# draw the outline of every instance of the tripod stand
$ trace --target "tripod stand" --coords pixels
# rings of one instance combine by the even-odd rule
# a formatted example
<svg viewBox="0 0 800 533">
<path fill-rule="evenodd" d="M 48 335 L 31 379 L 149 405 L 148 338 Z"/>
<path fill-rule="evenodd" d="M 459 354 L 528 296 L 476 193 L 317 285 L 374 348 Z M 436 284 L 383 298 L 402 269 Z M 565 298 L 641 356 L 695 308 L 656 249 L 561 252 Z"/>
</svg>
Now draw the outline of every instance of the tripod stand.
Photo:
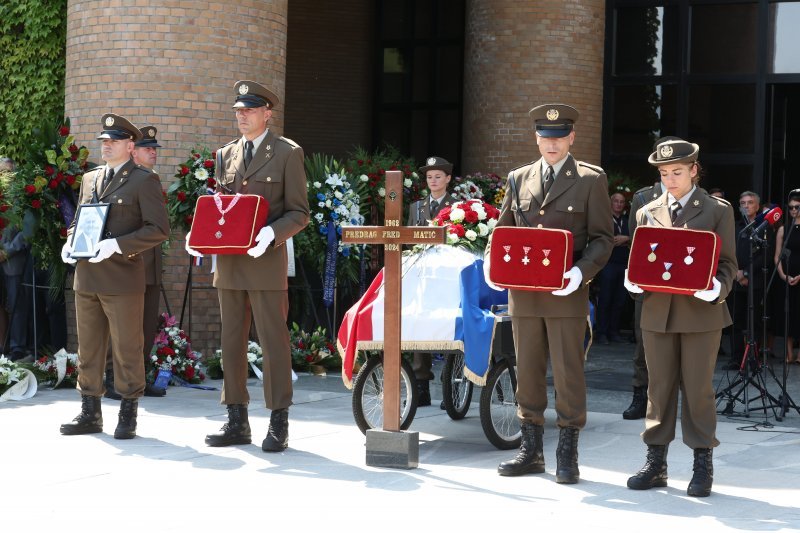
<svg viewBox="0 0 800 533">
<path fill-rule="evenodd" d="M 755 295 L 754 258 L 756 251 L 763 250 L 762 280 L 765 280 L 767 271 L 765 246 L 768 242 L 753 231 L 749 237 L 749 255 L 750 259 L 748 269 L 747 327 L 745 333 L 746 343 L 736 379 L 725 388 L 715 394 L 718 409 L 722 402 L 727 400 L 725 407 L 718 413 L 726 415 L 734 415 L 734 406 L 737 401 L 742 403 L 744 407 L 744 416 L 749 418 L 751 410 L 764 410 L 765 425 L 767 425 L 768 412 L 770 408 L 776 420 L 783 420 L 777 413 L 776 408 L 780 403 L 767 389 L 763 372 L 765 367 L 771 372 L 758 348 L 755 331 Z M 754 387 L 757 393 L 755 397 L 750 398 L 750 387 Z M 751 408 L 750 403 L 760 401 L 762 405 Z M 735 329 L 732 334 L 737 335 Z"/>
<path fill-rule="evenodd" d="M 785 349 L 782 378 L 782 381 L 778 381 L 781 391 L 779 398 L 779 404 L 781 411 L 781 417 L 785 416 L 789 409 L 792 408 L 800 414 L 800 407 L 797 406 L 788 394 L 787 389 L 788 365 L 786 358 L 788 354 L 789 320 L 790 316 L 790 287 L 788 278 L 789 274 L 789 260 L 791 251 L 787 247 L 791 235 L 795 227 L 795 225 L 792 217 L 788 217 L 787 223 L 784 227 L 785 237 L 782 243 L 781 251 L 778 261 L 782 268 L 786 278 L 785 282 L 784 303 L 784 329 Z M 776 267 L 769 282 L 770 286 L 778 271 Z M 796 320 L 800 317 L 792 317 Z"/>
</svg>

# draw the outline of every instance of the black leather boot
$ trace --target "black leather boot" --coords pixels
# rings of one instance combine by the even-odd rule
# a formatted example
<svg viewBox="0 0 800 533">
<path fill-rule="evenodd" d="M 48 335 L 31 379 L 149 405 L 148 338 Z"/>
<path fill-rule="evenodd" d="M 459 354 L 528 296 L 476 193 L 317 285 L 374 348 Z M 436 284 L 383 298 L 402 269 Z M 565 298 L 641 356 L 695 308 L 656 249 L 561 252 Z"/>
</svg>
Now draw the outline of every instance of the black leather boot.
<svg viewBox="0 0 800 533">
<path fill-rule="evenodd" d="M 501 463 L 498 467 L 498 474 L 502 476 L 518 476 L 531 473 L 534 474 L 543 473 L 545 470 L 545 464 L 543 454 L 543 426 L 525 422 L 521 427 L 522 438 L 519 451 L 514 459 Z"/>
<path fill-rule="evenodd" d="M 418 397 L 417 406 L 419 407 L 430 406 L 431 404 L 430 384 L 429 380 L 418 379 L 417 382 Z"/>
<path fill-rule="evenodd" d="M 695 449 L 694 454 L 693 475 L 687 489 L 687 495 L 695 497 L 706 497 L 710 495 L 713 482 L 713 472 L 712 453 L 713 449 L 708 448 L 702 449 Z"/>
<path fill-rule="evenodd" d="M 118 424 L 113 435 L 115 439 L 133 439 L 136 435 L 138 407 L 138 399 L 122 399 L 118 417 Z"/>
<path fill-rule="evenodd" d="M 557 459 L 556 482 L 566 484 L 574 484 L 579 481 L 578 454 L 578 442 L 579 428 L 573 427 L 564 427 L 560 429 L 559 439 L 556 452 Z"/>
<path fill-rule="evenodd" d="M 146 383 L 144 392 L 144 396 L 151 397 L 162 397 L 166 395 L 166 389 L 156 387 L 152 384 Z"/>
<path fill-rule="evenodd" d="M 81 395 L 82 406 L 80 414 L 74 418 L 72 422 L 60 425 L 60 431 L 62 435 L 76 435 L 96 433 L 102 432 L 102 427 L 103 423 L 101 409 L 101 402 L 99 397 Z"/>
<path fill-rule="evenodd" d="M 270 423 L 267 435 L 262 444 L 262 450 L 265 452 L 280 452 L 285 450 L 288 446 L 288 408 L 274 409 L 271 414 Z"/>
<path fill-rule="evenodd" d="M 634 420 L 643 418 L 646 416 L 647 402 L 647 387 L 634 387 L 632 401 L 630 405 L 622 414 L 623 418 L 629 420 Z"/>
<path fill-rule="evenodd" d="M 243 404 L 231 404 L 227 405 L 228 415 L 228 420 L 217 433 L 206 435 L 205 442 L 208 446 L 217 447 L 227 446 L 237 444 L 251 444 L 251 431 L 249 423 L 247 407 Z"/>
<path fill-rule="evenodd" d="M 657 487 L 667 487 L 667 463 L 666 458 L 668 449 L 668 445 L 648 445 L 646 461 L 643 467 L 633 476 L 628 479 L 627 484 L 628 488 L 635 490 L 645 490 Z"/>
<path fill-rule="evenodd" d="M 113 367 L 109 367 L 106 369 L 104 382 L 105 390 L 104 397 L 109 399 L 116 400 L 121 400 L 122 396 L 115 390 L 114 381 L 114 376 Z"/>
</svg>

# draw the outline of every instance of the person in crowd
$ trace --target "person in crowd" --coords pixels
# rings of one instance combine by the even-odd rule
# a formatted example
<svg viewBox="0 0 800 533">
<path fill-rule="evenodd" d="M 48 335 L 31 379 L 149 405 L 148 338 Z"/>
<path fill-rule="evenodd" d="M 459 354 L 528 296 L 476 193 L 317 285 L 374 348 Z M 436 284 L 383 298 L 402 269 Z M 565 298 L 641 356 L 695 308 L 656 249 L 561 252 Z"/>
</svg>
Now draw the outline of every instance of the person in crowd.
<svg viewBox="0 0 800 533">
<path fill-rule="evenodd" d="M 708 195 L 713 196 L 720 198 L 725 198 L 725 194 L 723 190 L 715 187 L 708 190 Z"/>
<path fill-rule="evenodd" d="M 562 229 L 572 232 L 575 253 L 572 266 L 564 275 L 566 287 L 549 293 L 509 289 L 509 304 L 517 363 L 517 390 L 518 416 L 521 422 L 522 440 L 517 456 L 498 465 L 498 473 L 504 477 L 545 472 L 543 449 L 544 412 L 547 406 L 547 362 L 551 360 L 556 396 L 555 404 L 559 434 L 557 453 L 556 482 L 571 484 L 579 482 L 578 437 L 586 422 L 586 391 L 584 375 L 584 341 L 589 311 L 589 283 L 606 263 L 613 249 L 613 226 L 606 174 L 601 168 L 577 160 L 569 153 L 576 136 L 574 125 L 580 115 L 575 108 L 565 104 L 545 104 L 533 108 L 530 113 L 535 125 L 535 139 L 542 158 L 509 172 L 507 188 L 497 225 Z M 484 256 L 487 281 L 489 280 L 491 241 Z"/>
<path fill-rule="evenodd" d="M 290 339 L 286 323 L 288 312 L 288 293 L 286 240 L 301 231 L 310 222 L 303 149 L 293 141 L 278 135 L 268 127 L 275 106 L 280 103 L 276 94 L 254 81 L 237 81 L 234 86 L 235 102 L 233 106 L 241 137 L 217 150 L 217 178 L 219 191 L 261 195 L 269 207 L 267 223 L 258 233 L 255 246 L 242 255 L 219 255 L 213 283 L 218 292 L 222 325 L 222 357 L 225 371 L 221 402 L 227 406 L 228 420 L 217 433 L 207 435 L 205 442 L 209 447 L 251 443 L 251 432 L 248 416 L 249 395 L 246 387 L 248 374 L 247 343 L 250 326 L 253 320 L 264 354 L 263 361 L 264 369 L 263 391 L 266 407 L 271 410 L 269 427 L 261 449 L 266 452 L 281 452 L 288 447 L 288 416 L 292 398 Z M 187 253 L 198 255 L 188 244 L 190 235 L 186 235 Z"/>
<path fill-rule="evenodd" d="M 624 419 L 633 420 L 644 418 L 646 413 L 647 403 L 648 374 L 640 324 L 641 320 L 642 300 L 642 294 L 630 294 L 634 300 L 634 336 L 636 343 L 633 358 L 633 375 L 632 380 L 633 394 L 631 403 L 622 415 Z M 666 190 L 659 178 L 653 185 L 641 188 L 634 193 L 631 202 L 629 221 L 629 233 L 633 238 L 637 225 L 637 212 L 644 205 L 662 195 Z M 655 141 L 652 150 L 654 151 L 659 144 L 668 140 L 681 140 L 674 136 L 665 136 Z"/>
<path fill-rule="evenodd" d="M 596 335 L 598 344 L 606 344 L 623 342 L 620 332 L 620 320 L 627 297 L 627 292 L 624 287 L 624 273 L 628 260 L 630 238 L 628 217 L 625 213 L 627 206 L 627 200 L 622 193 L 616 192 L 610 197 L 614 230 L 614 247 L 608 262 L 598 274 L 599 292 L 598 299 Z"/>
<path fill-rule="evenodd" d="M 0 324 L 2 324 L 2 339 L 7 340 L 9 358 L 13 361 L 20 361 L 33 358 L 28 354 L 29 350 L 27 341 L 31 299 L 29 292 L 23 283 L 23 279 L 26 266 L 30 261 L 30 248 L 18 226 L 9 225 L 4 228 L 0 242 L 0 262 L 2 266 L 3 283 L 2 306 L 0 310 Z M 3 156 L 0 160 L 0 173 L 11 173 L 15 171 L 16 166 L 13 160 Z M 4 352 L 5 346 L 1 346 L 0 351 Z"/>
<path fill-rule="evenodd" d="M 122 397 L 118 424 L 114 433 L 115 439 L 130 439 L 136 437 L 138 400 L 144 393 L 145 383 L 142 324 L 145 286 L 145 266 L 142 254 L 165 240 L 169 233 L 169 223 L 159 176 L 134 162 L 130 156 L 135 142 L 141 138 L 141 132 L 124 117 L 110 113 L 102 116 L 102 157 L 106 164 L 85 174 L 81 183 L 79 204 L 109 203 L 104 232 L 100 241 L 96 244 L 94 258 L 77 261 L 72 256 L 71 236 L 79 222 L 80 210 L 68 231 L 69 236 L 61 251 L 62 261 L 76 265 L 73 286 L 75 298 L 79 361 L 78 389 L 82 400 L 81 412 L 74 420 L 61 426 L 61 433 L 67 436 L 102 432 L 101 398 L 105 392 L 104 373 L 109 337 L 114 361 L 115 388 Z"/>
<path fill-rule="evenodd" d="M 419 168 L 419 174 L 425 176 L 429 193 L 426 197 L 411 204 L 406 225 L 411 226 L 425 226 L 437 215 L 440 210 L 453 204 L 459 200 L 447 190 L 451 181 L 453 165 L 443 158 L 433 156 L 426 159 L 426 165 Z M 419 394 L 417 406 L 431 406 L 430 380 L 434 378 L 432 370 L 432 357 L 430 352 L 414 352 L 412 366 L 415 374 Z"/>
<path fill-rule="evenodd" d="M 795 352 L 795 343 L 800 337 L 800 189 L 794 189 L 788 194 L 786 224 L 778 228 L 776 236 L 776 247 L 774 259 L 778 275 L 785 285 L 785 289 L 788 293 L 788 329 L 785 333 L 785 359 L 787 363 L 800 363 L 800 352 Z"/>
<path fill-rule="evenodd" d="M 700 178 L 697 163 L 700 146 L 683 140 L 670 140 L 658 145 L 647 161 L 659 170 L 666 192 L 640 209 L 637 214 L 637 224 L 661 227 L 677 227 L 716 232 L 721 238 L 721 251 L 712 289 L 698 291 L 691 295 L 644 291 L 641 325 L 649 377 L 647 419 L 642 437 L 647 447 L 647 457 L 644 466 L 626 482 L 629 489 L 640 490 L 667 486 L 667 449 L 675 436 L 679 391 L 682 396 L 681 421 L 683 440 L 694 452 L 693 475 L 687 489 L 688 496 L 703 497 L 710 495 L 713 481 L 712 449 L 720 444 L 716 437 L 716 407 L 712 380 L 722 329 L 732 322 L 726 305 L 722 305 L 732 286 L 737 270 L 733 210 L 727 201 L 709 195 L 696 185 Z M 643 293 L 642 289 L 628 281 L 626 272 L 626 287 L 630 292 Z"/>
<path fill-rule="evenodd" d="M 754 223 L 761 210 L 760 195 L 751 191 L 745 191 L 739 195 L 739 208 L 742 216 L 736 227 L 736 252 L 738 267 L 735 280 L 733 293 L 726 301 L 734 323 L 730 329 L 732 345 L 729 361 L 725 366 L 726 369 L 739 370 L 745 351 L 745 345 L 748 340 L 755 342 L 760 346 L 763 329 L 763 320 L 764 278 L 761 273 L 765 257 L 771 257 L 767 249 L 757 243 L 751 248 L 751 233 L 746 229 L 749 224 Z M 753 329 L 748 333 L 749 287 L 752 282 L 753 300 Z M 752 261 L 754 279 L 750 279 L 750 267 Z M 753 339 L 747 339 L 748 334 L 752 335 Z"/>
<path fill-rule="evenodd" d="M 143 322 L 143 355 L 145 359 L 149 357 L 158 328 L 158 316 L 162 274 L 162 255 L 161 246 L 157 245 L 141 254 L 145 263 L 145 288 Z M 141 138 L 134 143 L 132 158 L 135 163 L 153 172 L 157 161 L 157 151 L 161 146 L 156 138 L 157 128 L 151 124 L 140 128 Z M 105 398 L 121 400 L 121 396 L 116 391 L 114 387 L 113 360 L 109 351 L 106 365 L 105 384 L 106 389 Z M 165 389 L 157 387 L 150 383 L 146 383 L 144 395 L 150 397 L 163 397 L 166 393 Z"/>
</svg>

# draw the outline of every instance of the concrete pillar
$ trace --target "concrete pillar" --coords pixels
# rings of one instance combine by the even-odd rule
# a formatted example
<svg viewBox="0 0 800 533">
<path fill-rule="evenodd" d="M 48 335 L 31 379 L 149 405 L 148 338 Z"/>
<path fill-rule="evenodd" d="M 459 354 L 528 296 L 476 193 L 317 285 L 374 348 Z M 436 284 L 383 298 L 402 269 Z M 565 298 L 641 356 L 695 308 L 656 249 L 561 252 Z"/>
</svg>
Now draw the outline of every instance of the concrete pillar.
<svg viewBox="0 0 800 533">
<path fill-rule="evenodd" d="M 580 118 L 576 126 L 577 137 L 572 152 L 577 158 L 596 164 L 600 164 L 602 115 L 605 8 L 605 0 L 566 0 L 555 2 L 544 0 L 519 1 L 513 0 L 467 0 L 466 32 L 465 36 L 464 95 L 463 174 L 478 171 L 505 174 L 512 168 L 540 158 L 533 136 L 532 122 L 526 113 L 534 106 L 550 102 L 566 103 L 579 109 Z"/>
</svg>

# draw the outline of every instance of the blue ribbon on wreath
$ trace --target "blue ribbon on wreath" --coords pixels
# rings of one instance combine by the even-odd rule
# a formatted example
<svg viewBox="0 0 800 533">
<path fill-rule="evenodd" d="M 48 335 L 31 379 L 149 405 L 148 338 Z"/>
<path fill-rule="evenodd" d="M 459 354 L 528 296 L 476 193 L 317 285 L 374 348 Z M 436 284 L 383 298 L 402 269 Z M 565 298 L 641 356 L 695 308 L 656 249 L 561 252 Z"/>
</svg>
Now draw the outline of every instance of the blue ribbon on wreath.
<svg viewBox="0 0 800 533">
<path fill-rule="evenodd" d="M 325 307 L 332 307 L 334 300 L 334 291 L 336 280 L 336 264 L 338 252 L 338 234 L 333 220 L 329 220 L 327 226 L 327 244 L 324 271 L 323 284 L 323 303 Z"/>
</svg>

